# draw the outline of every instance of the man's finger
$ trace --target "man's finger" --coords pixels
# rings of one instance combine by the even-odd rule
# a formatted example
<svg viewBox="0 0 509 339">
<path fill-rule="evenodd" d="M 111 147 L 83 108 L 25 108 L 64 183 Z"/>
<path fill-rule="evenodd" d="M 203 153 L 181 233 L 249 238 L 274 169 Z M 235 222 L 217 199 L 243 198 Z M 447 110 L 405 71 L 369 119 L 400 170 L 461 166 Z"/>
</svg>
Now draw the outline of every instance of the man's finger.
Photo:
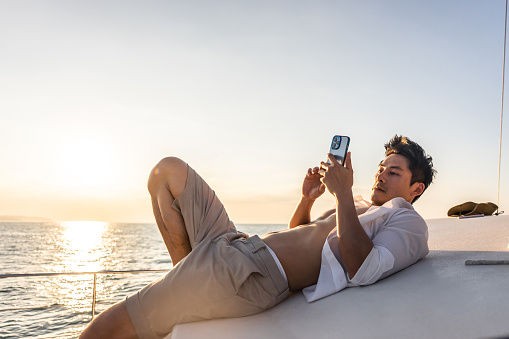
<svg viewBox="0 0 509 339">
<path fill-rule="evenodd" d="M 328 152 L 327 157 L 332 165 L 332 166 L 339 165 L 339 163 L 335 157 L 330 152 L 329 154 Z"/>
<path fill-rule="evenodd" d="M 348 152 L 345 159 L 345 168 L 350 169 L 352 169 L 351 154 L 351 152 Z"/>
</svg>

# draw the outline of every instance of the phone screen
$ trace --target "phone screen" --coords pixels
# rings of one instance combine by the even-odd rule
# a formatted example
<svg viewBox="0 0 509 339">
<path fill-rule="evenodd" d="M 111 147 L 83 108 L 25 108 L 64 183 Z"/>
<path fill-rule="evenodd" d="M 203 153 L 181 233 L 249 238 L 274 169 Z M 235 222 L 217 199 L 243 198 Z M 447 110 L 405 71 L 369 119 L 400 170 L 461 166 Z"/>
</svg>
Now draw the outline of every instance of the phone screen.
<svg viewBox="0 0 509 339">
<path fill-rule="evenodd" d="M 347 136 L 341 136 L 337 135 L 333 137 L 329 153 L 331 153 L 337 160 L 340 164 L 344 166 L 344 161 L 347 153 L 350 140 L 351 139 Z"/>
</svg>

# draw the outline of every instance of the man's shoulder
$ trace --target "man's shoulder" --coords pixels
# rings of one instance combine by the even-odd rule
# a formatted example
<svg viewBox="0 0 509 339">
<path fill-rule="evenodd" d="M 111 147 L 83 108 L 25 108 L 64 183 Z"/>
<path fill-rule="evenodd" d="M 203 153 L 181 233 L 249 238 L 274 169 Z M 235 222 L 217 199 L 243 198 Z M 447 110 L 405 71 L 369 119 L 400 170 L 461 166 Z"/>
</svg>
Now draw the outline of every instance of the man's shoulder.
<svg viewBox="0 0 509 339">
<path fill-rule="evenodd" d="M 389 227 L 391 226 L 407 228 L 412 226 L 417 228 L 426 229 L 427 227 L 425 221 L 409 202 L 400 197 L 395 197 L 381 206 L 372 206 L 365 215 L 361 219 L 366 222 L 377 220 L 376 223 L 383 225 L 382 227 Z"/>
<path fill-rule="evenodd" d="M 386 227 L 393 227 L 402 228 L 408 230 L 413 230 L 420 233 L 427 233 L 427 225 L 424 219 L 413 207 L 413 206 L 402 198 L 395 198 L 391 201 L 394 203 L 389 209 L 386 220 Z"/>
<path fill-rule="evenodd" d="M 413 223 L 422 219 L 418 213 L 413 208 L 411 204 L 407 202 L 402 198 L 395 198 L 380 206 L 371 206 L 367 212 L 359 216 L 359 220 L 363 225 L 367 225 L 371 224 L 377 228 L 384 228 L 390 224 L 398 224 L 406 222 Z"/>
<path fill-rule="evenodd" d="M 387 214 L 395 216 L 399 216 L 422 220 L 424 223 L 424 219 L 420 215 L 414 208 L 412 204 L 407 201 L 403 198 L 399 197 L 396 197 L 387 202 L 382 206 L 385 210 Z"/>
</svg>

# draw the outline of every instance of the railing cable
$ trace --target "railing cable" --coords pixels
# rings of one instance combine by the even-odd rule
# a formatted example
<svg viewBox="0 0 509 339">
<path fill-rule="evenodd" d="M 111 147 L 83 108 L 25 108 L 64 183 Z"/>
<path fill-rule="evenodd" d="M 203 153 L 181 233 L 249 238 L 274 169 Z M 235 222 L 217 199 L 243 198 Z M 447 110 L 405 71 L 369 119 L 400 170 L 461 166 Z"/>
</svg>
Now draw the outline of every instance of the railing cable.
<svg viewBox="0 0 509 339">
<path fill-rule="evenodd" d="M 97 274 L 114 274 L 137 273 L 159 273 L 168 272 L 168 270 L 137 270 L 115 271 L 105 271 L 83 272 L 53 272 L 31 273 L 9 274 L 0 274 L 0 279 L 12 278 L 31 277 L 46 277 L 51 276 L 74 275 L 93 275 L 94 278 L 93 283 L 92 308 L 92 321 L 95 316 L 96 296 Z M 62 307 L 66 305 L 54 304 L 55 305 L 43 306 L 32 307 L 16 308 L 8 308 L 0 309 L 0 312 L 10 311 L 29 310 L 46 309 L 56 307 Z"/>
</svg>

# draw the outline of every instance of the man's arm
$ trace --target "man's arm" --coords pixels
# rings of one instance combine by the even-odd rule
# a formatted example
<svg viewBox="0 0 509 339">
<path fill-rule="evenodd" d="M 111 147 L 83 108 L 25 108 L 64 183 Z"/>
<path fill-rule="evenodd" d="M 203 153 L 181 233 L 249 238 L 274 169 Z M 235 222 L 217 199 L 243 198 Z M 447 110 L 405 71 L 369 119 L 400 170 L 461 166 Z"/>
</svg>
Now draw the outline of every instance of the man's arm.
<svg viewBox="0 0 509 339">
<path fill-rule="evenodd" d="M 320 172 L 323 176 L 321 180 L 336 200 L 336 211 L 338 242 L 340 255 L 350 277 L 354 277 L 360 267 L 373 248 L 373 243 L 360 224 L 355 207 L 352 190 L 353 182 L 353 172 L 351 162 L 351 153 L 349 152 L 346 158 L 344 167 L 338 163 L 336 159 L 330 154 L 327 156 L 332 164 L 322 162 Z"/>
<path fill-rule="evenodd" d="M 319 173 L 319 167 L 312 168 L 308 169 L 302 187 L 302 194 L 299 202 L 295 210 L 290 219 L 289 228 L 293 228 L 297 226 L 309 223 L 311 220 L 310 212 L 315 200 L 323 194 L 325 190 L 325 185 L 321 181 L 321 176 Z"/>
</svg>

